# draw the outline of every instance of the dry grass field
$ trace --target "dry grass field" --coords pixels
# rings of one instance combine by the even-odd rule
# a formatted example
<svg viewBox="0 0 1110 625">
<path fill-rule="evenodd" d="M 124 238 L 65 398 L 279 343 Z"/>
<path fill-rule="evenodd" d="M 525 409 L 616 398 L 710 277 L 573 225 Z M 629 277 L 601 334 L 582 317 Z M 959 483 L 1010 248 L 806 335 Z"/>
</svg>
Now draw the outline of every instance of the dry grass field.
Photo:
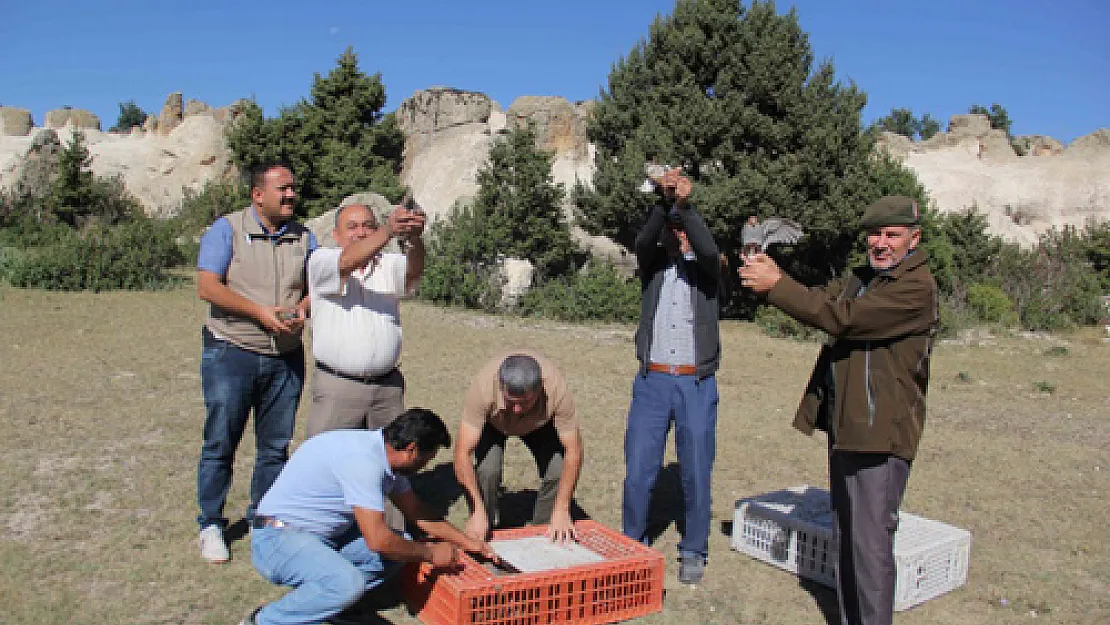
<svg viewBox="0 0 1110 625">
<path fill-rule="evenodd" d="M 261 602 L 285 592 L 264 582 L 250 565 L 248 540 L 233 542 L 233 562 L 222 566 L 202 563 L 195 547 L 195 468 L 204 411 L 198 376 L 202 307 L 191 288 L 158 293 L 61 294 L 2 288 L 0 302 L 0 624 L 232 624 Z M 927 432 L 910 480 L 904 509 L 972 531 L 969 583 L 964 587 L 895 616 L 899 624 L 1110 623 L 1110 424 L 1110 343 L 1093 329 L 1053 337 L 985 336 L 942 343 L 936 348 Z M 724 361 L 719 377 L 721 394 L 710 562 L 704 584 L 692 589 L 675 581 L 677 531 L 671 522 L 655 544 L 668 557 L 664 612 L 638 620 L 645 624 L 824 623 L 835 606 L 832 593 L 729 549 L 728 527 L 738 498 L 798 484 L 825 485 L 824 438 L 804 438 L 788 425 L 818 345 L 764 337 L 751 323 L 724 323 Z M 630 326 L 581 326 L 494 317 L 409 303 L 405 304 L 407 403 L 432 408 L 455 427 L 468 377 L 487 357 L 506 346 L 535 346 L 552 356 L 568 373 L 584 425 L 587 460 L 576 501 L 597 521 L 619 528 L 622 436 L 634 365 Z M 244 440 L 228 512 L 234 521 L 244 509 L 253 446 Z M 522 446 L 509 450 L 509 490 L 534 489 L 536 474 Z M 660 486 L 660 519 L 674 518 L 678 488 L 667 472 Z M 381 613 L 390 623 L 418 622 L 398 605 Z M 465 506 L 440 487 L 452 519 L 460 520 Z M 432 469 L 438 477 L 450 474 L 448 453 Z"/>
</svg>

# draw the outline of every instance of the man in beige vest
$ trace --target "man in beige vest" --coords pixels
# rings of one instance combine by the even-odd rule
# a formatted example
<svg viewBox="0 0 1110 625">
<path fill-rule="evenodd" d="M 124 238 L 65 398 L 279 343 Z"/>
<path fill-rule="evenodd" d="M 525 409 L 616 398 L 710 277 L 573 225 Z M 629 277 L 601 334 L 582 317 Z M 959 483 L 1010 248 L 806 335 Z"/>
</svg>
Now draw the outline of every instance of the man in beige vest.
<svg viewBox="0 0 1110 625">
<path fill-rule="evenodd" d="M 254 413 L 257 451 L 246 518 L 250 521 L 256 506 L 286 463 L 305 372 L 301 335 L 308 305 L 305 281 L 306 258 L 316 246 L 316 239 L 307 228 L 293 220 L 296 194 L 293 172 L 284 164 L 265 164 L 250 172 L 251 206 L 217 219 L 201 238 L 197 274 L 198 297 L 210 304 L 203 333 L 201 377 L 206 409 L 202 448 L 198 468 L 199 541 L 202 558 L 212 562 L 225 562 L 231 558 L 223 534 L 228 522 L 222 513 L 231 481 L 234 455 L 250 414 Z"/>
</svg>

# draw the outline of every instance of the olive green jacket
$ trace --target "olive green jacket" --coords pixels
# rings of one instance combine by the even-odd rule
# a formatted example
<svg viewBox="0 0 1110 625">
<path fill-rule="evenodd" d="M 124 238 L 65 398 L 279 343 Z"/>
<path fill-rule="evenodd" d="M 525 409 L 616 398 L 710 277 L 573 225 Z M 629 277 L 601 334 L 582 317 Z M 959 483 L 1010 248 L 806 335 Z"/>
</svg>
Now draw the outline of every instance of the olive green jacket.
<svg viewBox="0 0 1110 625">
<path fill-rule="evenodd" d="M 816 428 L 829 431 L 834 450 L 887 453 L 912 461 L 916 454 L 924 428 L 930 355 L 939 320 L 938 290 L 923 251 L 915 251 L 893 269 L 875 274 L 869 267 L 857 268 L 845 279 L 837 280 L 823 287 L 808 288 L 785 276 L 767 293 L 769 302 L 803 323 L 822 329 L 831 337 L 821 351 L 795 417 L 794 426 L 808 435 Z"/>
</svg>

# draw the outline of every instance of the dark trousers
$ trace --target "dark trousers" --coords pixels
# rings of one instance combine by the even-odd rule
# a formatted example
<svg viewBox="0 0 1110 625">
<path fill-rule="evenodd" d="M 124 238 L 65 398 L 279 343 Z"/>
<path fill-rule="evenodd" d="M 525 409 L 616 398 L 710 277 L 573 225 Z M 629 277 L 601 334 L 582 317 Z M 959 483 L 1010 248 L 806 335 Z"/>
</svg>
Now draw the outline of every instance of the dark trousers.
<svg viewBox="0 0 1110 625">
<path fill-rule="evenodd" d="M 839 545 L 839 558 L 836 577 L 841 620 L 844 625 L 888 625 L 892 624 L 896 576 L 894 552 L 894 534 L 898 524 L 898 513 L 912 465 L 908 461 L 890 454 L 831 451 L 830 456 L 830 483 L 832 507 L 835 515 L 834 533 Z"/>
<path fill-rule="evenodd" d="M 537 524 L 548 524 L 550 520 L 562 472 L 565 450 L 552 421 L 548 421 L 545 425 L 520 438 L 534 457 L 541 480 L 531 522 Z M 498 523 L 498 497 L 502 482 L 504 453 L 507 436 L 487 423 L 483 428 L 475 453 L 476 470 L 478 486 L 491 528 Z"/>
</svg>

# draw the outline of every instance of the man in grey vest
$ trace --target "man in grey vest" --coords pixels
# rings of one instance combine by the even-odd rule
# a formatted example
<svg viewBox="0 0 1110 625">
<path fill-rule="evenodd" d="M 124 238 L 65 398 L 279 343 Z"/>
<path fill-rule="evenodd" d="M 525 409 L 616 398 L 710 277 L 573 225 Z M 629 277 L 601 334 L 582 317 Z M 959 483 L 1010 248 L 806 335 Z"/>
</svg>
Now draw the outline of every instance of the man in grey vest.
<svg viewBox="0 0 1110 625">
<path fill-rule="evenodd" d="M 257 167 L 250 175 L 251 206 L 217 219 L 201 238 L 197 274 L 198 297 L 210 304 L 203 333 L 201 377 L 206 409 L 202 448 L 198 467 L 199 543 L 202 557 L 211 562 L 226 562 L 231 558 L 223 534 L 228 522 L 222 513 L 231 481 L 234 455 L 252 410 L 254 414 L 257 452 L 246 516 L 249 522 L 257 505 L 286 463 L 305 372 L 301 335 L 307 311 L 305 268 L 307 257 L 316 246 L 315 237 L 307 228 L 293 220 L 296 195 L 293 173 L 287 165 L 270 163 Z"/>
</svg>

